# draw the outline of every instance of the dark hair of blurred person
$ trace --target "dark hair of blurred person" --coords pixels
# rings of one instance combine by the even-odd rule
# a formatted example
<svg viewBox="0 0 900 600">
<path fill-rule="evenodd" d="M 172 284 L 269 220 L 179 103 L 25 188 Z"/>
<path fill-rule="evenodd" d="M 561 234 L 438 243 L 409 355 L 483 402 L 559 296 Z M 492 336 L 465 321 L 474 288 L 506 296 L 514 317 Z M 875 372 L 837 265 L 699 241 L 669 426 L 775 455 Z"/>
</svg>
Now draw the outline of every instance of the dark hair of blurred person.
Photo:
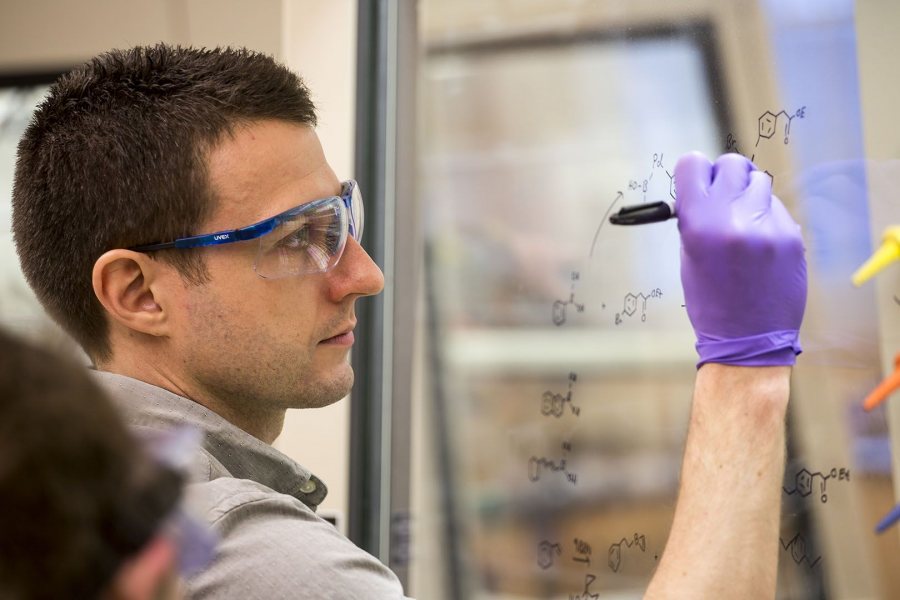
<svg viewBox="0 0 900 600">
<path fill-rule="evenodd" d="M 182 488 L 179 474 L 149 458 L 128 432 L 110 402 L 82 368 L 0 331 L 0 534 L 0 600 L 80 598 L 131 599 L 169 598 L 177 593 L 175 542 L 161 532 L 161 525 L 177 504 Z"/>
</svg>

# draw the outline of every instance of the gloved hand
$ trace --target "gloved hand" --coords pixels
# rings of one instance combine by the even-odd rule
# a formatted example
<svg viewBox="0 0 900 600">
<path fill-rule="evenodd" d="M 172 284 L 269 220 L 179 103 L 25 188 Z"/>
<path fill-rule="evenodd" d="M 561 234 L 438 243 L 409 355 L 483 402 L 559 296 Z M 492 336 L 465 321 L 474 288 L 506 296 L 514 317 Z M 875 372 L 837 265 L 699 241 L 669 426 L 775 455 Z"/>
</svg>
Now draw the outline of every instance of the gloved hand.
<svg viewBox="0 0 900 600">
<path fill-rule="evenodd" d="M 735 154 L 722 155 L 713 164 L 701 153 L 690 153 L 680 158 L 675 169 L 676 211 L 681 239 L 681 275 L 687 312 L 697 337 L 698 367 L 708 362 L 745 366 L 793 365 L 800 351 L 799 330 L 804 312 L 807 290 L 806 262 L 800 230 L 778 198 L 771 194 L 771 177 L 760 171 L 745 157 Z"/>
</svg>

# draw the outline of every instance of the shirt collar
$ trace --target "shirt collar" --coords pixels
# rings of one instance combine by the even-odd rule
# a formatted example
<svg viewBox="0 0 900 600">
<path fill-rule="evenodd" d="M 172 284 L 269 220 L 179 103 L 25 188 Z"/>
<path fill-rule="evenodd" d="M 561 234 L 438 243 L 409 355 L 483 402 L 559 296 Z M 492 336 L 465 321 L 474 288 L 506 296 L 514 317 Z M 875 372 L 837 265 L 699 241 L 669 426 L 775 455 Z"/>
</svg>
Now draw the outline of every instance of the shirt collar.
<svg viewBox="0 0 900 600">
<path fill-rule="evenodd" d="M 277 492 L 294 496 L 314 510 L 327 495 L 327 488 L 319 478 L 278 450 L 232 424 L 214 412 L 195 402 L 164 389 L 127 376 L 95 370 L 94 375 L 102 386 L 109 392 L 118 406 L 123 410 L 131 427 L 161 428 L 187 424 L 197 427 L 204 433 L 203 448 L 235 478 L 251 480 L 266 486 Z"/>
</svg>

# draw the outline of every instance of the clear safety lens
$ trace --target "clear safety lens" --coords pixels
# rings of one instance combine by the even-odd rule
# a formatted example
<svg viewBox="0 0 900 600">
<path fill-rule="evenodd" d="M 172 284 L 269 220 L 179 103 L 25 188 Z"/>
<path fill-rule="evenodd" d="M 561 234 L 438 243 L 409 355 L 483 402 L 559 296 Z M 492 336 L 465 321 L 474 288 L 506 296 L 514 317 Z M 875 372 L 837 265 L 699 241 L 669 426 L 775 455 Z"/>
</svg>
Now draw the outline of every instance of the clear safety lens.
<svg viewBox="0 0 900 600">
<path fill-rule="evenodd" d="M 272 279 L 289 276 L 328 271 L 337 264 L 345 247 L 349 226 L 349 211 L 341 198 L 333 197 L 300 207 L 295 215 L 286 215 L 272 231 L 260 238 L 260 247 L 255 266 L 257 273 L 264 278 Z M 354 193 L 351 205 L 355 205 L 358 194 Z"/>
<path fill-rule="evenodd" d="M 363 201 L 359 186 L 351 180 L 345 183 L 344 195 L 345 197 L 349 186 L 351 195 L 350 210 L 351 214 L 350 233 L 358 243 L 362 238 L 364 223 L 364 212 Z"/>
</svg>

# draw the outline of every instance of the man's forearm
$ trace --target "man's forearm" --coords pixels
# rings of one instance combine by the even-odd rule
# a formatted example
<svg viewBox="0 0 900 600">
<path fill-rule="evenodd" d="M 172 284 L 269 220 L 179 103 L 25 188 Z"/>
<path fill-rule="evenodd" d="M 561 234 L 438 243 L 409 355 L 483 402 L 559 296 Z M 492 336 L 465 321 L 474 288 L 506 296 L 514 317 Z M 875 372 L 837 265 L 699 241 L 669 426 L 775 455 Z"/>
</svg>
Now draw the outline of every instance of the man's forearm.
<svg viewBox="0 0 900 600">
<path fill-rule="evenodd" d="M 785 417 L 789 394 L 790 367 L 734 367 L 707 363 L 698 372 L 681 478 L 681 486 L 673 523 L 666 549 L 646 594 L 647 599 L 672 598 L 774 598 L 778 557 L 778 534 L 785 451 Z"/>
</svg>

